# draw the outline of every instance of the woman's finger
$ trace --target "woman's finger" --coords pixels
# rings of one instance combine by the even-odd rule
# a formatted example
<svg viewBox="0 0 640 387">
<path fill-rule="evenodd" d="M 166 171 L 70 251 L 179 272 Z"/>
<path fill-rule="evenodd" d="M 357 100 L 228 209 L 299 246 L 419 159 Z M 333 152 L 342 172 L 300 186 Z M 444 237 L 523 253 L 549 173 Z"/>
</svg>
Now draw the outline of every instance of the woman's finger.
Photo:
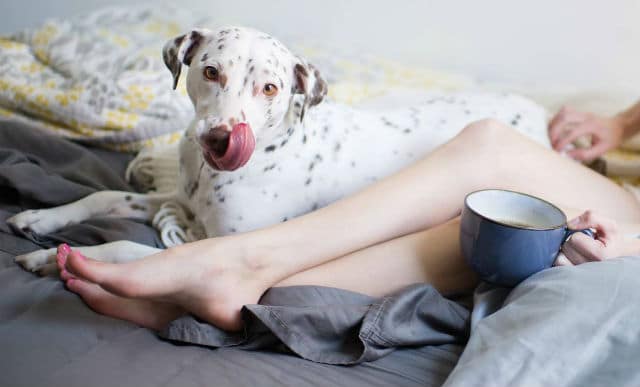
<svg viewBox="0 0 640 387">
<path fill-rule="evenodd" d="M 606 152 L 609 148 L 608 143 L 600 142 L 595 144 L 589 148 L 581 148 L 573 149 L 566 152 L 571 157 L 576 160 L 585 162 L 589 162 L 595 159 Z"/>
<path fill-rule="evenodd" d="M 573 236 L 572 234 L 571 238 L 564 243 L 561 250 L 569 261 L 574 265 L 577 265 L 591 261 L 587 257 L 583 256 L 581 252 L 576 249 L 572 243 Z"/>
<path fill-rule="evenodd" d="M 552 143 L 557 142 L 560 137 L 565 129 L 563 128 L 568 124 L 572 123 L 577 123 L 583 120 L 579 117 L 578 117 L 575 111 L 569 107 L 563 106 L 550 122 L 549 125 L 549 137 Z"/>
<path fill-rule="evenodd" d="M 610 257 L 606 256 L 605 246 L 600 240 L 594 239 L 582 233 L 574 233 L 568 241 L 565 242 L 564 246 L 571 256 L 570 259 L 574 264 L 577 259 L 583 262 L 600 261 Z M 564 247 L 562 251 L 565 251 Z"/>
<path fill-rule="evenodd" d="M 553 266 L 574 266 L 573 264 L 566 256 L 563 252 L 560 252 L 554 262 Z"/>
<path fill-rule="evenodd" d="M 606 238 L 616 232 L 617 232 L 617 226 L 615 222 L 609 219 L 605 218 L 593 213 L 592 211 L 585 211 L 584 213 L 568 222 L 567 225 L 570 230 L 579 230 L 591 228 L 596 230 L 599 239 Z"/>
<path fill-rule="evenodd" d="M 586 135 L 593 133 L 592 128 L 588 125 L 583 123 L 573 127 L 573 128 L 564 133 L 560 138 L 558 138 L 557 142 L 553 143 L 553 148 L 558 151 L 562 151 L 568 145 L 572 143 L 579 138 Z"/>
</svg>

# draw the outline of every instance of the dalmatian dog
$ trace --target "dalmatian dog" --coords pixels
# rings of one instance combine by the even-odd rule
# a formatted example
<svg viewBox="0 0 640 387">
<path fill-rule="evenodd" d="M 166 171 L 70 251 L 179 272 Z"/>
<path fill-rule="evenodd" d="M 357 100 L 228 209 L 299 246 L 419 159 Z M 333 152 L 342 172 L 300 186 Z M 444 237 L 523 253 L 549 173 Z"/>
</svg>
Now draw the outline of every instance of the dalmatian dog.
<svg viewBox="0 0 640 387">
<path fill-rule="evenodd" d="M 163 204 L 174 201 L 187 214 L 185 218 L 196 239 L 249 231 L 288 220 L 327 205 L 409 165 L 455 135 L 470 122 L 486 118 L 498 119 L 548 146 L 545 110 L 521 96 L 507 94 L 467 93 L 430 94 L 407 107 L 375 110 L 357 109 L 326 100 L 327 84 L 318 70 L 304 59 L 295 55 L 271 35 L 248 28 L 227 27 L 214 30 L 195 29 L 166 43 L 162 56 L 172 75 L 175 88 L 184 66 L 188 66 L 186 87 L 195 110 L 195 118 L 184 134 L 179 150 L 179 174 L 176 191 L 168 194 L 106 191 L 94 193 L 76 202 L 54 208 L 25 211 L 8 220 L 16 228 L 44 234 L 71 223 L 81 222 L 93 216 L 117 216 L 151 220 Z M 97 246 L 78 248 L 84 255 L 113 262 L 124 262 L 155 253 L 157 249 L 128 241 L 119 241 Z M 55 248 L 19 256 L 15 260 L 27 269 L 43 274 L 55 273 Z"/>
</svg>

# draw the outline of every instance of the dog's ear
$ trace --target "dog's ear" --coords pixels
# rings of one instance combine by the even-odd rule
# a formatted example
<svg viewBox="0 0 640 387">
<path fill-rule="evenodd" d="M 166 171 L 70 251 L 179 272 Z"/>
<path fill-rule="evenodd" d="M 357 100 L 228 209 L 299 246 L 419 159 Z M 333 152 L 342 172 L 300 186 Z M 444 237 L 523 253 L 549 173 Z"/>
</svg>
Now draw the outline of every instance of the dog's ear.
<svg viewBox="0 0 640 387">
<path fill-rule="evenodd" d="M 171 72 L 173 76 L 173 88 L 176 89 L 181 71 L 182 64 L 189 66 L 199 46 L 204 43 L 205 37 L 208 31 L 203 29 L 195 29 L 190 32 L 170 40 L 163 46 L 163 59 L 167 67 Z"/>
<path fill-rule="evenodd" d="M 326 81 L 323 79 L 319 71 L 312 65 L 303 60 L 301 60 L 294 65 L 293 74 L 294 72 L 293 94 L 304 94 L 304 100 L 301 112 L 301 121 L 304 117 L 304 114 L 307 108 L 313 106 L 317 105 L 322 102 L 327 93 L 328 89 Z"/>
</svg>

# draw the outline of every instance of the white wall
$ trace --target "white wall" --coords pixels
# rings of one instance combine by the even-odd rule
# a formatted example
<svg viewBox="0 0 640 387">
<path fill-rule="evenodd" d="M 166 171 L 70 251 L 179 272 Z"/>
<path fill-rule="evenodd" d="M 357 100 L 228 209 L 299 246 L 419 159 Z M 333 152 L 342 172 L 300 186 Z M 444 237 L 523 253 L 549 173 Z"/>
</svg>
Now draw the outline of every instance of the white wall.
<svg viewBox="0 0 640 387">
<path fill-rule="evenodd" d="M 258 1 L 236 0 L 179 0 L 184 4 L 201 11 L 218 16 L 224 21 L 253 26 L 270 32 L 277 36 L 285 31 L 298 31 L 311 39 L 347 49 L 354 47 L 408 62 L 428 65 L 443 69 L 462 71 L 493 81 L 533 82 L 539 85 L 562 83 L 590 89 L 621 89 L 640 93 L 640 0 L 593 1 L 585 0 L 556 1 L 552 0 L 524 1 L 494 0 L 474 1 L 450 0 L 416 1 L 278 0 Z M 45 18 L 79 14 L 104 5 L 137 3 L 141 1 L 71 0 L 22 0 L 3 2 L 0 13 L 0 34 L 38 23 Z"/>
</svg>

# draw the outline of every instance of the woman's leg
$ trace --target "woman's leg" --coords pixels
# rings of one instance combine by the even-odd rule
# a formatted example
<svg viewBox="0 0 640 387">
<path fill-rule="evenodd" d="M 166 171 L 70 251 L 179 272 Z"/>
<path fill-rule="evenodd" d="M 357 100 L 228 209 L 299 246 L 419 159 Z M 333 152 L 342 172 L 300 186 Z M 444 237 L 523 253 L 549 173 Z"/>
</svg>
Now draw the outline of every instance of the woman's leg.
<svg viewBox="0 0 640 387">
<path fill-rule="evenodd" d="M 357 194 L 317 211 L 281 224 L 253 232 L 230 237 L 209 239 L 181 246 L 132 263 L 112 265 L 71 257 L 66 265 L 73 273 L 119 295 L 169 301 L 180 305 L 214 324 L 231 329 L 239 327 L 239 310 L 242 304 L 255 302 L 265 289 L 295 274 L 365 247 L 432 227 L 455 217 L 459 212 L 465 195 L 472 191 L 485 188 L 504 188 L 527 192 L 544 198 L 565 207 L 590 208 L 616 220 L 633 221 L 640 220 L 640 208 L 630 194 L 599 175 L 529 140 L 510 128 L 490 119 L 469 125 L 455 138 L 412 166 L 371 186 Z M 358 281 L 369 281 L 363 275 Z"/>
<path fill-rule="evenodd" d="M 442 293 L 457 293 L 473 289 L 477 282 L 476 277 L 464 260 L 459 245 L 459 217 L 445 223 L 426 230 L 407 235 L 363 249 L 291 276 L 279 282 L 276 286 L 315 285 L 341 288 L 377 297 L 385 295 L 414 283 L 430 283 Z"/>
<path fill-rule="evenodd" d="M 476 276 L 465 263 L 459 247 L 459 217 L 441 225 L 363 249 L 326 263 L 292 275 L 274 286 L 314 285 L 340 288 L 377 297 L 385 295 L 414 283 L 430 283 L 442 293 L 457 293 L 473 289 L 477 282 Z M 159 331 L 171 321 L 187 312 L 173 304 L 149 300 L 120 297 L 106 291 L 98 285 L 75 278 L 64 270 L 64 261 L 60 260 L 59 264 L 63 278 L 67 280 L 67 287 L 80 295 L 87 304 L 98 313 L 126 320 Z"/>
</svg>

